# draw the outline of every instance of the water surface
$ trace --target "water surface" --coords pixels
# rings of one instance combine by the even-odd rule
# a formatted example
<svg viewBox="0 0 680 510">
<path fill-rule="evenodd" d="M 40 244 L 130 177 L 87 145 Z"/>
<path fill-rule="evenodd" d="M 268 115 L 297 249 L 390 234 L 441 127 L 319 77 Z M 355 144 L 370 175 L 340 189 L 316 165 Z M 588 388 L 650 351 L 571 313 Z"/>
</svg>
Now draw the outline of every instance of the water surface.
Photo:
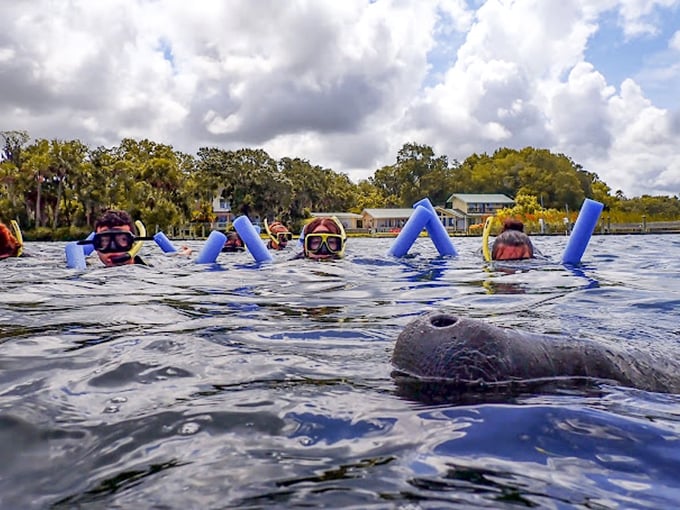
<svg viewBox="0 0 680 510">
<path fill-rule="evenodd" d="M 390 357 L 396 336 L 411 319 L 430 310 L 443 310 L 505 326 L 678 353 L 680 340 L 680 235 L 594 236 L 579 268 L 559 265 L 566 238 L 538 237 L 534 242 L 550 260 L 509 270 L 483 263 L 477 238 L 455 238 L 458 258 L 439 258 L 429 239 L 418 239 L 409 257 L 399 260 L 385 256 L 392 239 L 350 239 L 345 260 L 329 263 L 290 259 L 294 250 L 276 254 L 274 263 L 257 266 L 248 254 L 221 254 L 218 265 L 201 266 L 163 254 L 149 242 L 142 251 L 153 267 L 103 268 L 94 260 L 86 272 L 65 269 L 62 243 L 32 243 L 26 248 L 34 257 L 2 261 L 0 282 L 0 508 L 264 508 L 318 506 L 340 508 L 675 508 L 680 501 L 680 397 L 605 385 L 587 389 L 515 395 L 504 400 L 428 403 L 398 392 L 391 375 Z"/>
</svg>

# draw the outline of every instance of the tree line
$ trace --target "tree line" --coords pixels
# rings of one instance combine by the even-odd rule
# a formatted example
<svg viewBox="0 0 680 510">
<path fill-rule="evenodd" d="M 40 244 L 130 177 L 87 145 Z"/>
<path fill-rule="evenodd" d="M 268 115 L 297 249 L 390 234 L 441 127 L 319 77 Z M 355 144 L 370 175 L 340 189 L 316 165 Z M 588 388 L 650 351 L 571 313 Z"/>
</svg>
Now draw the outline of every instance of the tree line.
<svg viewBox="0 0 680 510">
<path fill-rule="evenodd" d="M 645 214 L 649 221 L 680 219 L 680 197 L 646 196 L 627 199 L 621 191 L 614 192 L 594 173 L 584 169 L 565 155 L 531 147 L 519 150 L 500 148 L 492 154 L 473 154 L 461 162 L 449 160 L 426 145 L 407 143 L 400 149 L 393 164 L 376 169 L 372 176 L 355 184 L 346 175 L 299 158 L 286 157 L 276 160 L 260 149 L 225 150 L 213 147 L 202 147 L 193 155 L 174 150 L 172 146 L 146 140 L 123 139 L 118 146 L 92 148 L 78 140 L 31 139 L 26 131 L 0 131 L 0 218 L 5 221 L 14 218 L 35 238 L 65 239 L 78 237 L 90 231 L 98 214 L 108 208 L 125 209 L 148 226 L 165 230 L 191 222 L 213 222 L 212 201 L 218 196 L 231 205 L 232 214 L 281 220 L 297 231 L 312 211 L 344 211 L 360 213 L 364 208 L 409 207 L 420 198 L 429 197 L 435 205 L 444 205 L 451 193 L 503 193 L 510 197 L 533 196 L 541 208 L 577 211 L 586 197 L 601 201 L 611 213 L 637 218 Z"/>
</svg>

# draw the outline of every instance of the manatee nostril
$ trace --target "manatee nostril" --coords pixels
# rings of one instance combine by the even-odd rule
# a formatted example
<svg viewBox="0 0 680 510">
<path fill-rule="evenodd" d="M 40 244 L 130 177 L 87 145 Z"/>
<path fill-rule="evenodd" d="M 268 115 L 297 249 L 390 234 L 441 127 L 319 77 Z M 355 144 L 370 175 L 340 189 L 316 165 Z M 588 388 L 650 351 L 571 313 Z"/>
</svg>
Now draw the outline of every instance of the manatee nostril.
<svg viewBox="0 0 680 510">
<path fill-rule="evenodd" d="M 430 318 L 430 322 L 434 327 L 441 328 L 447 327 L 452 325 L 456 323 L 458 319 L 454 316 L 446 315 L 437 315 Z"/>
</svg>

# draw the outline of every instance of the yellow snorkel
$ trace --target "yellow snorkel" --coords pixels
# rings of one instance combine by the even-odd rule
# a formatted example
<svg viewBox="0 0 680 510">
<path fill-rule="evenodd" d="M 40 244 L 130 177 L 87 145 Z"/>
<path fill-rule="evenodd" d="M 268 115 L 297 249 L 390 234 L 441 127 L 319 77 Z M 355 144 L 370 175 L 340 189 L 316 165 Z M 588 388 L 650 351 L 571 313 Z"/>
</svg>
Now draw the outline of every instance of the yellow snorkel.
<svg viewBox="0 0 680 510">
<path fill-rule="evenodd" d="M 126 253 L 133 259 L 136 257 L 140 251 L 143 245 L 143 241 L 135 241 L 131 249 Z M 146 229 L 144 225 L 140 220 L 136 220 L 135 224 L 137 231 L 138 237 L 146 237 Z"/>
<path fill-rule="evenodd" d="M 274 239 L 270 230 L 269 227 L 267 219 L 265 217 L 264 221 L 264 225 L 266 234 L 273 240 L 275 240 Z"/>
<path fill-rule="evenodd" d="M 492 260 L 488 241 L 492 224 L 493 224 L 494 216 L 489 216 L 486 220 L 483 231 L 482 242 L 482 249 L 484 260 L 489 263 Z"/>
<path fill-rule="evenodd" d="M 282 244 L 278 236 L 282 234 L 287 235 L 287 242 L 292 238 L 292 234 L 282 223 L 275 221 L 273 226 L 279 226 L 285 230 L 277 231 L 275 235 L 271 230 L 267 220 L 265 217 L 264 222 L 265 231 L 271 242 L 271 246 L 277 247 L 281 248 Z"/>
<path fill-rule="evenodd" d="M 268 223 L 267 219 L 265 217 L 264 222 L 265 231 L 268 237 L 274 242 L 278 242 L 277 238 L 275 238 L 270 229 Z"/>
<path fill-rule="evenodd" d="M 18 248 L 16 256 L 18 257 L 22 255 L 23 251 L 23 237 L 18 222 L 15 220 L 10 220 L 10 228 L 13 235 L 19 244 L 19 248 Z"/>
</svg>

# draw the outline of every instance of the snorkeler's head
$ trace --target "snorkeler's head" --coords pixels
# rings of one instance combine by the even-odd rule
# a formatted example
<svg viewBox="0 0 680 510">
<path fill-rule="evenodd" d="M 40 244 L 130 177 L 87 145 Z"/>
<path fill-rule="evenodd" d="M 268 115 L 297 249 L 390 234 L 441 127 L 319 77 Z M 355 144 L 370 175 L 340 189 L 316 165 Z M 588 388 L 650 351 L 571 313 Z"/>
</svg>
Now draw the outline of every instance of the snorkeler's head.
<svg viewBox="0 0 680 510">
<path fill-rule="evenodd" d="M 512 230 L 522 232 L 524 231 L 524 226 L 522 221 L 512 218 L 508 218 L 504 220 L 502 230 L 501 232 Z"/>
<path fill-rule="evenodd" d="M 102 215 L 98 217 L 95 223 L 95 232 L 101 228 L 112 229 L 119 227 L 127 226 L 131 232 L 134 227 L 134 223 L 130 214 L 122 210 L 114 210 L 106 210 Z"/>
<path fill-rule="evenodd" d="M 271 224 L 268 224 L 265 218 L 265 228 L 270 239 L 269 244 L 272 249 L 282 249 L 286 247 L 288 242 L 292 237 L 292 233 L 280 222 L 276 221 Z"/>
<path fill-rule="evenodd" d="M 500 233 L 494 241 L 492 249 L 492 260 L 516 260 L 532 258 L 534 254 L 533 246 L 528 236 L 520 230 L 514 229 L 507 229 Z"/>
<path fill-rule="evenodd" d="M 95 221 L 95 235 L 92 241 L 100 259 L 106 266 L 114 266 L 134 263 L 133 257 L 128 253 L 132 246 L 134 239 L 133 232 L 134 224 L 131 216 L 126 211 L 118 210 L 107 210 Z"/>
<path fill-rule="evenodd" d="M 224 252 L 231 252 L 244 251 L 245 249 L 244 244 L 238 233 L 235 231 L 229 231 L 224 235 L 226 235 L 226 239 L 223 247 L 221 251 Z"/>
<path fill-rule="evenodd" d="M 18 256 L 21 244 L 16 238 L 8 227 L 2 223 L 0 223 L 0 259 Z"/>
<path fill-rule="evenodd" d="M 335 217 L 317 217 L 305 226 L 303 233 L 304 239 L 303 248 L 304 256 L 308 258 L 320 260 L 333 259 L 342 257 L 344 253 L 346 234 L 342 225 Z"/>
</svg>

